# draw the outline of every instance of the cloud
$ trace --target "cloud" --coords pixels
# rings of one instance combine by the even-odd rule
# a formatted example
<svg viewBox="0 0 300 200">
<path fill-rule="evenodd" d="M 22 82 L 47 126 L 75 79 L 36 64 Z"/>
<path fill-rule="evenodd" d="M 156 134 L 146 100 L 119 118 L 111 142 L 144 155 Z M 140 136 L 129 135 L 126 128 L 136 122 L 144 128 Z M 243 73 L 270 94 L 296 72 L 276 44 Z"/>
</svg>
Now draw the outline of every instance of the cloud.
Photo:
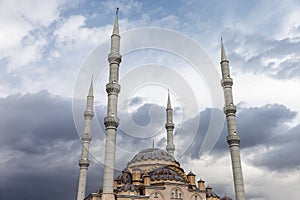
<svg viewBox="0 0 300 200">
<path fill-rule="evenodd" d="M 240 70 L 245 73 L 251 72 L 258 75 L 258 74 L 262 73 L 277 79 L 285 79 L 287 80 L 292 78 L 297 79 L 300 77 L 298 64 L 300 59 L 300 54 L 298 53 L 300 50 L 300 41 L 294 41 L 290 38 L 279 39 L 281 40 L 267 38 L 260 35 L 254 34 L 245 34 L 237 31 L 231 32 L 229 31 L 224 33 L 226 40 L 225 46 L 227 51 L 228 57 L 233 64 Z"/>
<path fill-rule="evenodd" d="M 42 198 L 49 199 L 49 194 L 54 194 L 60 199 L 66 199 L 71 198 L 75 194 L 65 192 L 65 188 L 69 191 L 75 191 L 78 172 L 77 165 L 80 149 L 77 149 L 80 145 L 73 122 L 70 101 L 59 97 L 50 95 L 48 92 L 44 91 L 39 93 L 22 95 L 18 94 L 13 95 L 0 99 L 1 120 L 0 124 L 1 128 L 1 151 L 0 155 L 1 159 L 1 184 L 0 195 L 1 199 L 38 199 Z"/>
<path fill-rule="evenodd" d="M 83 120 L 75 129 L 72 113 L 70 99 L 66 99 L 59 96 L 55 96 L 45 91 L 35 94 L 16 94 L 0 99 L 0 114 L 1 138 L 0 142 L 1 178 L 0 197 L 4 199 L 31 199 L 50 198 L 52 194 L 56 199 L 66 199 L 75 198 L 76 194 L 78 177 L 78 162 L 81 146 L 77 131 L 82 130 Z M 245 178 L 253 180 L 246 182 L 248 188 L 256 188 L 254 192 L 248 191 L 249 199 L 263 198 L 264 192 L 259 190 L 255 184 L 259 184 L 259 178 L 261 174 L 268 173 L 278 174 L 282 171 L 298 171 L 300 163 L 296 153 L 299 149 L 299 125 L 291 128 L 286 124 L 294 118 L 296 113 L 281 105 L 276 104 L 257 107 L 239 107 L 237 119 L 238 129 L 242 139 L 241 147 Z M 217 192 L 232 191 L 232 182 L 228 146 L 225 140 L 226 133 L 225 126 L 215 147 L 209 154 L 199 157 L 199 153 L 211 116 L 211 108 L 200 112 L 200 125 L 194 138 L 191 124 L 199 121 L 195 118 L 176 126 L 175 138 L 174 140 L 177 153 L 184 149 L 184 157 L 178 159 L 187 171 L 191 169 L 214 187 Z M 166 132 L 163 126 L 165 119 L 165 108 L 154 104 L 146 103 L 142 104 L 138 101 L 140 105 L 130 118 L 150 133 L 157 126 L 162 126 L 160 131 L 153 137 L 144 137 L 142 132 L 127 133 L 120 126 L 117 135 L 117 146 L 116 173 L 125 168 L 128 161 L 138 152 L 152 145 L 152 139 L 156 137 L 156 146 L 165 150 L 166 140 Z M 91 152 L 91 164 L 89 170 L 88 193 L 94 192 L 101 187 L 105 137 L 95 127 L 99 122 L 101 131 L 104 132 L 103 118 L 107 109 L 103 106 L 96 106 L 97 117 L 93 120 Z M 157 118 L 162 124 L 149 127 L 149 116 Z M 126 113 L 120 113 L 121 122 L 126 123 L 123 117 Z M 285 182 L 292 183 L 290 179 L 284 178 Z M 223 115 L 222 111 L 218 110 L 219 114 Z M 17 187 L 19 192 L 13 192 Z M 270 174 L 268 180 L 273 178 Z M 276 187 L 281 187 L 278 183 Z"/>
</svg>

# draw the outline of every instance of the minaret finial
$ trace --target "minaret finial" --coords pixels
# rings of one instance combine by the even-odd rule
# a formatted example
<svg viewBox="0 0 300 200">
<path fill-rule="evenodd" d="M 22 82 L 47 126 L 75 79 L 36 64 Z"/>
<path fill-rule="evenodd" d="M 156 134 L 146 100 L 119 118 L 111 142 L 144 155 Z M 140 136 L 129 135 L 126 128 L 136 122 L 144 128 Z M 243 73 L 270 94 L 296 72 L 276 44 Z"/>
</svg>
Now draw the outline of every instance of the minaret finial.
<svg viewBox="0 0 300 200">
<path fill-rule="evenodd" d="M 152 145 L 154 150 L 155 146 L 155 140 L 153 138 L 153 144 Z"/>
<path fill-rule="evenodd" d="M 227 58 L 224 46 L 223 41 L 221 36 L 221 62 L 224 61 L 228 61 Z"/>
<path fill-rule="evenodd" d="M 172 109 L 171 104 L 170 95 L 169 88 L 168 90 L 168 98 L 167 105 L 167 109 Z"/>
<path fill-rule="evenodd" d="M 116 10 L 115 23 L 114 21 L 113 35 L 119 35 L 119 29 L 118 20 L 118 16 L 119 8 L 117 8 Z"/>
<path fill-rule="evenodd" d="M 92 74 L 91 81 L 89 91 L 88 96 L 93 96 L 93 76 Z"/>
</svg>

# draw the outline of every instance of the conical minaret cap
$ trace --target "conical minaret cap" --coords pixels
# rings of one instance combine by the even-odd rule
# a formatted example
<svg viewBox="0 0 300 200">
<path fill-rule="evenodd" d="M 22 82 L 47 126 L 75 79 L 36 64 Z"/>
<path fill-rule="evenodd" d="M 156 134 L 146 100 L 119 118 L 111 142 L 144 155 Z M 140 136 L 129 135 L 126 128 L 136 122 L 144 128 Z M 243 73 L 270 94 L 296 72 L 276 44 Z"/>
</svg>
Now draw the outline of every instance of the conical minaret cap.
<svg viewBox="0 0 300 200">
<path fill-rule="evenodd" d="M 167 105 L 167 109 L 172 109 L 171 105 L 170 94 L 168 89 L 168 96 Z"/>
<path fill-rule="evenodd" d="M 119 31 L 118 18 L 118 14 L 119 8 L 117 8 L 116 10 L 115 23 L 114 21 L 113 35 L 119 35 Z"/>
<path fill-rule="evenodd" d="M 228 61 L 227 58 L 224 46 L 223 41 L 221 36 L 221 62 L 224 61 Z"/>
<path fill-rule="evenodd" d="M 89 90 L 88 96 L 93 96 L 93 76 L 92 76 Z"/>
</svg>

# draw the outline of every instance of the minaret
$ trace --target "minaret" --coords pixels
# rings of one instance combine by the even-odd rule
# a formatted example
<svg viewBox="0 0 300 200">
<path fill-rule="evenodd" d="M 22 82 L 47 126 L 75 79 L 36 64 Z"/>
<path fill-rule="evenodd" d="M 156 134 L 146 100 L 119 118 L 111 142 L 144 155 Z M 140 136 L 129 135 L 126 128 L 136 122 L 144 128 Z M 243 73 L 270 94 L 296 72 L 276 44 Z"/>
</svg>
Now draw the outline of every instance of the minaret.
<svg viewBox="0 0 300 200">
<path fill-rule="evenodd" d="M 106 139 L 105 152 L 104 169 L 103 190 L 102 199 L 106 200 L 107 199 L 114 199 L 113 189 L 114 175 L 115 158 L 116 142 L 116 133 L 119 122 L 117 115 L 117 107 L 118 95 L 120 91 L 120 85 L 118 84 L 119 76 L 119 65 L 121 61 L 120 48 L 120 40 L 118 24 L 118 7 L 116 13 L 113 31 L 111 38 L 111 50 L 108 56 L 109 65 L 109 82 L 106 86 L 106 91 L 108 95 L 107 115 L 104 119 L 104 123 L 106 128 Z"/>
<path fill-rule="evenodd" d="M 228 134 L 227 138 L 227 142 L 229 145 L 231 155 L 233 174 L 236 200 L 245 200 L 245 194 L 243 178 L 241 164 L 239 144 L 240 142 L 240 137 L 238 134 L 236 124 L 236 117 L 235 115 L 236 111 L 236 107 L 233 103 L 233 99 L 232 90 L 233 81 L 230 77 L 229 62 L 227 59 L 223 43 L 221 38 L 221 61 L 222 79 L 221 84 L 223 88 L 225 101 L 224 112 L 226 116 L 227 122 Z"/>
<path fill-rule="evenodd" d="M 166 122 L 165 126 L 167 131 L 167 144 L 166 148 L 167 152 L 171 154 L 174 158 L 175 145 L 173 143 L 173 131 L 174 127 L 173 118 L 173 110 L 171 106 L 170 95 L 168 90 L 168 97 L 166 113 Z"/>
<path fill-rule="evenodd" d="M 81 138 L 82 144 L 82 149 L 81 158 L 79 161 L 80 171 L 78 189 L 77 200 L 82 200 L 85 198 L 86 192 L 87 173 L 89 164 L 90 162 L 88 158 L 89 158 L 89 146 L 92 138 L 91 133 L 91 127 L 92 119 L 94 115 L 93 108 L 94 99 L 93 92 L 93 78 L 92 78 L 87 99 L 86 109 L 84 113 L 85 122 L 84 126 L 84 130 Z"/>
</svg>

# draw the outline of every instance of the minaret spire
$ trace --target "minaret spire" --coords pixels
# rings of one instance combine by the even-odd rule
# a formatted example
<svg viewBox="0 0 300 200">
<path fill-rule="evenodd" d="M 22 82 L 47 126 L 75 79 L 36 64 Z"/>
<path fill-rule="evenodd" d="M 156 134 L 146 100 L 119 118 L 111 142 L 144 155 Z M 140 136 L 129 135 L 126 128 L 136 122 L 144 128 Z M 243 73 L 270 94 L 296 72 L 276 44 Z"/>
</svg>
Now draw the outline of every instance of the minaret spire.
<svg viewBox="0 0 300 200">
<path fill-rule="evenodd" d="M 88 96 L 93 96 L 93 74 L 92 76 L 90 86 Z"/>
<path fill-rule="evenodd" d="M 118 84 L 119 78 L 119 66 L 121 61 L 120 48 L 120 40 L 118 22 L 118 8 L 117 8 L 114 26 L 113 31 L 111 38 L 111 48 L 110 52 L 108 56 L 109 66 L 109 82 L 106 86 L 106 91 L 108 95 L 107 115 L 104 119 L 104 123 L 106 128 L 106 140 L 105 151 L 104 168 L 103 189 L 102 200 L 110 200 L 114 199 L 113 189 L 114 175 L 115 158 L 116 144 L 116 136 L 117 128 L 119 124 L 119 120 L 117 116 L 117 109 L 118 95 L 120 91 L 120 85 Z"/>
<path fill-rule="evenodd" d="M 234 81 L 230 77 L 229 61 L 227 59 L 223 43 L 221 39 L 221 61 L 222 79 L 221 84 L 223 88 L 225 101 L 224 112 L 226 116 L 227 122 L 228 134 L 227 138 L 227 142 L 229 145 L 231 156 L 233 173 L 235 192 L 236 200 L 245 200 L 245 194 L 243 178 L 241 163 L 239 145 L 240 141 L 240 137 L 238 134 L 236 124 L 236 117 L 235 115 L 236 111 L 236 107 L 233 102 L 232 87 Z"/>
<path fill-rule="evenodd" d="M 91 127 L 92 119 L 94 115 L 93 108 L 94 99 L 93 92 L 93 78 L 92 78 L 87 99 L 86 109 L 84 113 L 85 122 L 84 126 L 84 130 L 81 138 L 82 144 L 82 149 L 81 158 L 79 161 L 80 171 L 78 189 L 77 200 L 82 200 L 85 198 L 86 192 L 87 173 L 89 164 L 90 163 L 89 158 L 89 146 L 92 138 L 91 133 Z"/>
<path fill-rule="evenodd" d="M 169 89 L 168 92 L 168 98 L 167 102 L 166 117 L 166 122 L 165 126 L 167 131 L 167 143 L 166 148 L 167 152 L 171 154 L 174 158 L 175 145 L 173 143 L 173 131 L 174 127 L 173 118 L 173 110 L 171 106 L 171 103 Z"/>
<path fill-rule="evenodd" d="M 227 58 L 225 50 L 223 43 L 222 36 L 221 38 L 221 62 L 224 61 L 228 61 Z"/>
<path fill-rule="evenodd" d="M 115 23 L 114 21 L 113 35 L 116 35 L 114 34 L 119 35 L 119 31 L 118 18 L 118 14 L 119 8 L 116 9 Z"/>
</svg>

